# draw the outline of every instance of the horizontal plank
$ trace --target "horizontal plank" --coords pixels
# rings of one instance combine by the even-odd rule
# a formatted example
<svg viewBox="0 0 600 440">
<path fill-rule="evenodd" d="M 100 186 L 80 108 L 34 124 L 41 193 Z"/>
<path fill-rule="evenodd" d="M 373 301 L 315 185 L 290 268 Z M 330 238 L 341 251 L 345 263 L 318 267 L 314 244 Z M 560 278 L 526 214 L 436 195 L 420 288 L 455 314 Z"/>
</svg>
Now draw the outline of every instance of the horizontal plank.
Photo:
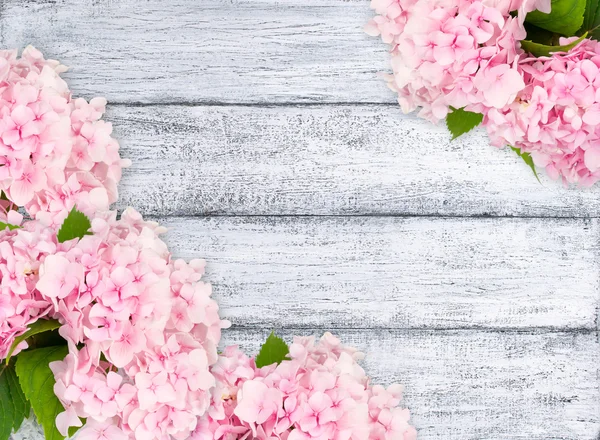
<svg viewBox="0 0 600 440">
<path fill-rule="evenodd" d="M 207 258 L 207 279 L 212 282 L 224 315 L 238 325 L 277 327 L 288 326 L 330 328 L 523 328 L 536 327 L 596 329 L 596 314 L 599 301 L 598 264 L 598 219 L 511 219 L 360 217 L 210 217 L 206 218 L 167 218 L 162 222 L 170 229 L 165 238 L 176 258 Z"/>
<path fill-rule="evenodd" d="M 397 382 L 405 385 L 405 404 L 411 410 L 413 423 L 418 428 L 418 440 L 596 440 L 600 427 L 600 391 L 597 378 L 600 352 L 595 334 L 550 333 L 536 334 L 465 331 L 419 331 L 399 332 L 379 330 L 337 332 L 344 343 L 354 345 L 368 354 L 362 365 L 375 383 L 386 384 Z M 269 331 L 232 329 L 224 332 L 224 344 L 238 344 L 249 354 L 255 354 Z M 26 422 L 20 432 L 12 440 L 44 440 L 41 431 L 34 423 Z M 310 330 L 293 331 L 288 329 L 278 332 L 291 341 L 291 334 L 321 334 Z"/>
<path fill-rule="evenodd" d="M 566 188 L 542 175 L 543 185 L 539 184 L 529 169 L 514 153 L 489 146 L 484 132 L 475 132 L 451 143 L 446 127 L 433 125 L 387 106 L 325 106 L 277 107 L 150 106 L 146 107 L 111 107 L 108 115 L 123 146 L 123 155 L 133 160 L 133 166 L 126 171 L 121 191 L 120 207 L 133 205 L 146 214 L 163 215 L 233 214 L 238 215 L 350 215 L 375 214 L 428 215 L 555 216 L 575 217 L 600 215 L 600 187 L 590 189 Z"/>
<path fill-rule="evenodd" d="M 346 343 L 356 346 L 368 355 L 362 364 L 375 383 L 386 384 L 397 382 L 405 385 L 405 403 L 412 412 L 419 440 L 596 440 L 600 430 L 600 390 L 598 379 L 600 352 L 596 334 L 550 333 L 535 334 L 500 332 L 458 331 L 422 331 L 350 330 L 335 332 Z M 270 330 L 231 329 L 224 332 L 225 343 L 238 344 L 250 354 L 255 354 Z M 279 331 L 291 342 L 291 334 L 321 335 L 317 330 L 289 330 Z"/>
<path fill-rule="evenodd" d="M 118 0 L 60 0 L 3 0 L 1 14 L 1 43 L 3 47 L 20 47 L 30 43 L 72 68 L 67 77 L 76 95 L 89 97 L 101 95 L 113 102 L 366 102 L 394 102 L 395 98 L 377 72 L 390 70 L 388 48 L 376 38 L 368 37 L 361 29 L 372 16 L 368 0 L 185 0 Z"/>
</svg>

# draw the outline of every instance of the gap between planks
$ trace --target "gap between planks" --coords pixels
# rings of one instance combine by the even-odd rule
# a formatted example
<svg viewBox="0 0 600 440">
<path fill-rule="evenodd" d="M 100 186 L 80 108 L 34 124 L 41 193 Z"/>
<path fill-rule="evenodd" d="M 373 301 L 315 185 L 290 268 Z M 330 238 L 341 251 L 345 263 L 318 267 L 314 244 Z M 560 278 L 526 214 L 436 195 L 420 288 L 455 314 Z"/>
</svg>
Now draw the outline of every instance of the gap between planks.
<svg viewBox="0 0 600 440">
<path fill-rule="evenodd" d="M 229 330 L 242 331 L 264 332 L 267 334 L 272 331 L 284 330 L 287 333 L 294 333 L 310 331 L 327 332 L 367 331 L 365 332 L 387 331 L 400 334 L 417 333 L 450 332 L 496 333 L 537 335 L 562 333 L 567 334 L 579 334 L 583 335 L 592 334 L 596 334 L 599 338 L 600 343 L 600 329 L 582 327 L 572 328 L 553 327 L 549 326 L 532 327 L 487 327 L 483 326 L 465 327 L 394 327 L 386 326 L 370 327 L 328 326 L 301 326 L 296 324 L 275 328 L 271 326 L 232 324 Z"/>
<path fill-rule="evenodd" d="M 293 101 L 283 102 L 245 102 L 209 101 L 198 100 L 192 101 L 179 100 L 181 101 L 134 102 L 114 101 L 108 102 L 108 107 L 131 107 L 135 108 L 154 107 L 158 106 L 163 107 L 200 107 L 220 107 L 261 108 L 296 107 L 300 108 L 305 107 L 379 107 L 390 107 L 401 111 L 400 106 L 395 102 L 346 102 L 342 101 L 336 102 L 297 102 Z"/>
</svg>

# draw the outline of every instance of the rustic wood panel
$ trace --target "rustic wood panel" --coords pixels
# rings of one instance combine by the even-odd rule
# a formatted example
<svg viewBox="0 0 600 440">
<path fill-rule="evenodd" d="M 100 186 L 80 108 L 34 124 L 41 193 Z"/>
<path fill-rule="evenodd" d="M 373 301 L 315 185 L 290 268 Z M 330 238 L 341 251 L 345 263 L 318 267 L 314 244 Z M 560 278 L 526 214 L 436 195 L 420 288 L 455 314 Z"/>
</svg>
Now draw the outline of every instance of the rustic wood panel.
<svg viewBox="0 0 600 440">
<path fill-rule="evenodd" d="M 402 382 L 422 440 L 596 440 L 600 431 L 600 354 L 597 331 L 599 295 L 599 219 L 600 190 L 566 189 L 544 178 L 541 186 L 511 153 L 491 148 L 481 131 L 451 143 L 445 130 L 401 113 L 377 72 L 389 70 L 386 47 L 360 30 L 371 15 L 366 0 L 0 0 L 0 42 L 3 47 L 21 47 L 30 43 L 73 67 L 66 77 L 77 96 L 106 96 L 111 103 L 109 115 L 133 167 L 126 172 L 118 206 L 132 205 L 173 227 L 166 237 L 176 257 L 208 259 L 207 279 L 212 282 L 223 312 L 236 326 L 224 333 L 225 342 L 239 344 L 255 353 L 271 328 L 282 328 L 282 335 L 319 333 L 329 328 L 368 353 L 364 367 L 380 383 Z M 13 440 L 42 440 L 39 428 L 28 424 Z M 211 218 L 189 217 L 208 214 L 225 215 Z"/>
<path fill-rule="evenodd" d="M 347 330 L 335 332 L 345 342 L 356 346 L 368 355 L 362 365 L 376 383 L 387 384 L 398 382 L 405 385 L 405 402 L 412 412 L 415 425 L 419 428 L 419 440 L 596 440 L 600 430 L 600 388 L 597 380 L 600 362 L 600 352 L 595 332 L 582 334 L 574 333 L 539 333 L 463 331 L 424 331 Z M 227 344 L 239 344 L 248 353 L 255 354 L 270 330 L 231 329 L 223 333 Z M 291 342 L 291 334 L 321 335 L 322 330 L 287 329 L 280 332 Z"/>
<path fill-rule="evenodd" d="M 167 218 L 163 223 L 171 229 L 165 239 L 176 257 L 208 259 L 207 273 L 225 316 L 238 325 L 278 327 L 288 326 L 334 328 L 467 328 L 472 327 L 523 328 L 538 327 L 595 329 L 599 298 L 598 275 L 598 221 L 583 219 L 497 219 L 365 217 L 218 217 L 214 218 Z"/>
<path fill-rule="evenodd" d="M 368 355 L 362 364 L 375 383 L 386 384 L 397 382 L 405 385 L 405 403 L 413 413 L 413 422 L 419 429 L 419 440 L 596 440 L 600 429 L 600 402 L 597 378 L 600 361 L 597 338 L 594 333 L 526 333 L 463 331 L 427 331 L 346 330 L 337 333 L 344 342 L 356 346 Z M 249 354 L 254 355 L 270 330 L 251 329 L 230 329 L 224 333 L 224 344 L 238 344 Z M 39 426 L 28 422 L 12 440 L 43 440 Z M 286 329 L 278 332 L 291 341 L 291 334 L 320 335 L 323 330 Z"/>
<path fill-rule="evenodd" d="M 210 214 L 261 215 L 301 214 L 317 215 L 368 214 L 433 215 L 600 216 L 600 189 L 567 189 L 543 176 L 543 184 L 539 184 L 529 169 L 514 153 L 489 146 L 484 132 L 476 132 L 452 142 L 445 126 L 438 127 L 385 106 L 231 107 L 152 106 L 148 107 L 110 107 L 109 117 L 124 148 L 123 154 L 134 161 L 132 168 L 126 171 L 121 191 L 121 206 L 133 205 L 143 212 L 155 215 L 187 215 Z"/>
<path fill-rule="evenodd" d="M 30 43 L 74 69 L 66 76 L 77 95 L 93 96 L 102 95 L 114 102 L 393 102 L 395 98 L 377 74 L 389 70 L 386 45 L 362 32 L 362 28 L 371 16 L 368 0 L 148 0 L 141 2 L 137 0 L 2 0 L 1 45 L 5 47 L 21 47 Z"/>
</svg>

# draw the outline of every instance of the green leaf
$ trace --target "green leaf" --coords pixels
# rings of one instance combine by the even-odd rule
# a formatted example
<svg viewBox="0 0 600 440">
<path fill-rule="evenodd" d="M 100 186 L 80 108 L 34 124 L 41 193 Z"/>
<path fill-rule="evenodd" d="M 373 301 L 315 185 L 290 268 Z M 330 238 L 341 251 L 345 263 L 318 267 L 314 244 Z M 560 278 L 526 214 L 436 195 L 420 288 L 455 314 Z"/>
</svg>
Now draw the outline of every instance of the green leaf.
<svg viewBox="0 0 600 440">
<path fill-rule="evenodd" d="M 80 418 L 82 424 L 83 425 L 78 427 L 76 426 L 72 426 L 68 428 L 68 437 L 71 438 L 85 425 L 86 421 L 86 419 L 84 419 Z"/>
<path fill-rule="evenodd" d="M 466 111 L 463 109 L 455 109 L 451 107 L 452 112 L 447 115 L 446 124 L 449 130 L 453 134 L 452 140 L 468 132 L 479 125 L 483 119 L 483 115 L 477 113 Z"/>
<path fill-rule="evenodd" d="M 45 348 L 53 346 L 66 345 L 67 343 L 65 339 L 60 336 L 58 329 L 49 331 L 31 336 L 28 340 L 29 349 Z"/>
<path fill-rule="evenodd" d="M 584 14 L 586 7 L 586 0 L 552 0 L 551 5 L 551 12 L 547 14 L 537 11 L 533 11 L 527 14 L 525 21 L 534 25 L 540 28 L 555 32 L 568 37 L 576 35 L 577 31 L 581 28 L 584 21 Z"/>
<path fill-rule="evenodd" d="M 11 346 L 8 353 L 6 360 L 6 364 L 8 364 L 12 354 L 19 344 L 32 336 L 42 333 L 51 331 L 59 328 L 61 325 L 57 320 L 49 319 L 51 320 L 40 319 L 29 326 L 28 330 L 23 334 L 15 338 L 15 340 Z"/>
<path fill-rule="evenodd" d="M 14 366 L 6 366 L 6 371 L 11 393 L 13 405 L 15 409 L 15 416 L 13 420 L 13 431 L 16 432 L 21 426 L 23 420 L 29 416 L 31 409 L 30 404 L 23 393 L 14 370 Z"/>
<path fill-rule="evenodd" d="M 7 228 L 10 230 L 20 229 L 20 226 L 15 225 L 7 224 L 3 222 L 0 222 L 0 231 L 4 230 Z"/>
<path fill-rule="evenodd" d="M 55 394 L 53 389 L 55 382 L 54 376 L 49 367 L 49 363 L 64 359 L 68 353 L 68 346 L 58 346 L 25 351 L 17 355 L 16 372 L 23 391 L 30 402 L 38 421 L 43 427 L 46 440 L 64 440 L 63 436 L 57 430 L 55 423 L 56 416 L 65 410 Z"/>
<path fill-rule="evenodd" d="M 89 231 L 91 224 L 90 220 L 81 212 L 74 207 L 67 217 L 64 221 L 58 233 L 58 241 L 61 243 L 77 238 L 81 239 L 86 235 L 92 235 Z"/>
<path fill-rule="evenodd" d="M 533 173 L 537 180 L 541 183 L 539 177 L 535 168 L 535 165 L 531 156 L 529 153 L 523 153 L 517 148 L 510 146 L 509 146 L 518 156 L 522 158 L 525 163 L 530 167 L 533 172 Z"/>
<path fill-rule="evenodd" d="M 275 363 L 279 364 L 284 360 L 288 360 L 289 349 L 284 340 L 278 337 L 272 332 L 265 342 L 262 346 L 260 351 L 255 360 L 257 368 L 261 368 L 264 366 L 271 365 Z"/>
<path fill-rule="evenodd" d="M 567 52 L 579 44 L 587 35 L 586 33 L 578 39 L 571 43 L 566 45 L 560 46 L 551 46 L 537 43 L 530 41 L 524 40 L 520 41 L 522 48 L 527 52 L 535 56 L 549 56 L 553 53 L 560 52 Z"/>
<path fill-rule="evenodd" d="M 529 23 L 523 23 L 526 30 L 526 36 L 525 40 L 533 42 L 551 46 L 555 45 L 559 45 L 559 39 L 561 35 L 540 28 Z"/>
<path fill-rule="evenodd" d="M 578 33 L 580 35 L 586 32 L 589 34 L 589 38 L 596 39 L 596 40 L 600 39 L 600 4 L 598 0 L 586 0 L 586 6 L 584 16 L 584 20 L 582 25 Z"/>
<path fill-rule="evenodd" d="M 12 401 L 11 387 L 7 375 L 8 367 L 5 367 L 0 374 L 0 440 L 8 440 L 15 424 L 15 408 Z"/>
<path fill-rule="evenodd" d="M 30 408 L 18 382 L 13 365 L 9 365 L 3 367 L 0 371 L 0 440 L 6 440 L 10 437 L 10 433 L 19 429 L 23 421 L 29 414 Z"/>
</svg>

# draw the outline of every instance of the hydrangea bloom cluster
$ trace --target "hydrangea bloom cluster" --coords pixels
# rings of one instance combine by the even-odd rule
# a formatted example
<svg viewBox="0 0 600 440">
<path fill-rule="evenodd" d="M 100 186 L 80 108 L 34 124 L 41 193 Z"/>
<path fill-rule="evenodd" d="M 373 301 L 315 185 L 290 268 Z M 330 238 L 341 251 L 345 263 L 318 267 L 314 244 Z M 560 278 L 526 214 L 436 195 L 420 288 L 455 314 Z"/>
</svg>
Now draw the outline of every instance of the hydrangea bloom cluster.
<svg viewBox="0 0 600 440">
<path fill-rule="evenodd" d="M 77 440 L 118 440 L 257 439 L 414 440 L 416 433 L 408 423 L 408 411 L 398 408 L 401 388 L 371 387 L 364 372 L 356 363 L 361 355 L 328 334 L 317 344 L 310 338 L 297 338 L 291 349 L 291 361 L 258 369 L 255 363 L 235 348 L 227 348 L 219 357 L 217 350 L 222 330 L 230 324 L 221 319 L 209 285 L 201 281 L 205 262 L 173 260 L 160 235 L 166 230 L 130 208 L 119 217 L 107 208 L 116 198 L 116 187 L 126 162 L 119 157 L 118 144 L 110 136 L 110 125 L 101 121 L 105 101 L 73 100 L 59 73 L 65 69 L 56 62 L 46 60 L 34 48 L 27 48 L 19 60 L 14 52 L 0 52 L 0 180 L 0 300 L 0 359 L 4 360 L 14 347 L 13 356 L 29 348 L 27 340 L 14 344 L 37 320 L 54 319 L 60 324 L 58 331 L 69 349 L 65 359 L 49 364 L 55 378 L 54 393 L 65 408 L 55 419 L 59 432 L 66 437 L 71 427 L 80 427 Z M 72 240 L 58 240 L 58 229 L 74 206 L 92 218 L 88 236 L 83 231 Z M 31 218 L 25 221 L 17 208 L 24 208 Z"/>
<path fill-rule="evenodd" d="M 6 358 L 16 337 L 26 332 L 29 325 L 48 314 L 51 310 L 51 304 L 35 288 L 39 267 L 43 260 L 56 249 L 55 232 L 34 222 L 28 222 L 23 229 L 13 230 L 6 228 L 0 231 L 0 359 Z M 22 223 L 22 216 L 16 211 L 11 210 L 6 214 L 0 216 L 1 222 L 17 226 Z M 27 344 L 23 342 L 16 347 L 15 354 L 26 348 Z"/>
<path fill-rule="evenodd" d="M 55 391 L 67 409 L 58 420 L 58 428 L 66 435 L 68 425 L 78 425 L 80 417 L 108 426 L 116 433 L 117 427 L 125 438 L 133 437 L 153 439 L 172 438 L 185 439 L 196 426 L 197 418 L 205 412 L 210 402 L 210 389 L 216 384 L 208 367 L 217 361 L 217 345 L 226 322 L 219 319 L 217 303 L 211 299 L 211 286 L 200 281 L 204 268 L 204 261 L 196 260 L 187 264 L 181 260 L 171 261 L 167 247 L 157 236 L 163 229 L 154 223 L 146 222 L 134 210 L 126 210 L 118 221 L 113 213 L 107 218 L 96 218 L 92 224 L 93 235 L 85 237 L 72 246 L 47 257 L 41 266 L 37 290 L 52 303 L 54 312 L 64 323 L 59 332 L 70 345 L 70 354 L 64 361 L 50 365 L 57 380 Z M 83 429 L 81 435 L 99 426 L 93 423 Z"/>
<path fill-rule="evenodd" d="M 419 116 L 436 122 L 444 118 L 452 107 L 484 114 L 483 122 L 494 145 L 501 147 L 508 144 L 532 155 L 537 166 L 544 167 L 552 178 L 562 178 L 564 182 L 588 186 L 600 180 L 600 144 L 596 127 L 599 121 L 600 85 L 597 75 L 600 64 L 600 42 L 586 40 L 568 53 L 556 53 L 549 57 L 532 58 L 522 50 L 519 41 L 525 39 L 524 16 L 534 10 L 550 12 L 550 0 L 372 0 L 371 5 L 378 15 L 365 28 L 370 35 L 380 35 L 384 42 L 391 45 L 393 75 L 387 76 L 389 86 L 396 92 L 402 109 L 408 113 L 420 107 Z M 574 41 L 563 39 L 561 45 Z"/>
<path fill-rule="evenodd" d="M 313 337 L 296 337 L 290 348 L 290 360 L 279 364 L 258 369 L 254 362 L 234 347 L 228 347 L 211 370 L 218 381 L 213 391 L 213 402 L 206 416 L 202 418 L 190 440 L 233 440 L 250 438 L 260 440 L 280 439 L 287 440 L 331 439 L 358 440 L 415 440 L 417 431 L 409 424 L 409 411 L 398 407 L 401 399 L 402 387 L 394 384 L 388 388 L 377 386 L 371 387 L 363 369 L 356 362 L 364 357 L 353 348 L 343 346 L 337 338 L 327 332 L 317 344 Z"/>
<path fill-rule="evenodd" d="M 92 99 L 89 103 L 83 99 L 73 99 L 65 82 L 59 75 L 67 69 L 56 61 L 46 60 L 38 50 L 30 46 L 22 52 L 22 56 L 18 59 L 16 50 L 0 51 L 0 188 L 14 204 L 25 208 L 30 215 L 47 217 L 46 221 L 60 223 L 74 206 L 89 215 L 106 209 L 117 200 L 117 184 L 121 176 L 121 169 L 129 163 L 120 158 L 118 153 L 119 145 L 111 136 L 111 124 L 100 120 L 105 110 L 106 101 L 101 98 Z"/>
<path fill-rule="evenodd" d="M 59 430 L 66 435 L 69 426 L 81 426 L 80 417 L 89 420 L 81 435 L 101 424 L 126 438 L 162 439 L 168 436 L 185 439 L 196 426 L 198 416 L 204 414 L 210 402 L 210 391 L 216 382 L 208 367 L 217 361 L 217 347 L 222 329 L 228 323 L 219 319 L 217 303 L 211 299 L 211 286 L 200 281 L 205 263 L 197 259 L 188 264 L 180 260 L 171 261 L 166 245 L 157 236 L 164 230 L 155 223 L 143 221 L 139 214 L 129 208 L 118 221 L 115 213 L 97 217 L 92 223 L 92 235 L 58 244 L 55 229 L 35 220 L 23 223 L 21 229 L 0 231 L 0 285 L 3 291 L 0 297 L 1 331 L 0 357 L 4 358 L 15 337 L 25 332 L 29 324 L 42 317 L 55 318 L 62 324 L 59 333 L 68 342 L 69 354 L 65 360 L 51 364 L 57 381 L 54 391 L 67 409 L 56 419 Z M 15 354 L 28 347 L 25 341 L 18 346 Z"/>
</svg>

